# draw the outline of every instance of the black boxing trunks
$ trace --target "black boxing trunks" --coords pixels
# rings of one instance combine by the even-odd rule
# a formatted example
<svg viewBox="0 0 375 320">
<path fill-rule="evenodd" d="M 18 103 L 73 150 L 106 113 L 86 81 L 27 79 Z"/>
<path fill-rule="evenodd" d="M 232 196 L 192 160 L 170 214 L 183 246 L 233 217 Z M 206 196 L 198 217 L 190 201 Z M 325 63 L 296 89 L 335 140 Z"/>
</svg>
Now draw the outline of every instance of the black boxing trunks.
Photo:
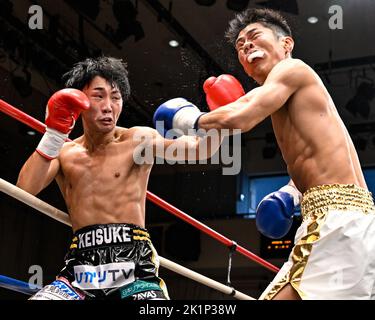
<svg viewBox="0 0 375 320">
<path fill-rule="evenodd" d="M 56 280 L 35 294 L 31 299 L 56 300 L 109 299 L 123 299 L 134 300 L 169 299 L 167 290 L 163 280 L 158 277 L 159 260 L 158 255 L 151 242 L 150 237 L 146 229 L 130 224 L 100 224 L 82 228 L 74 234 L 70 248 L 65 257 L 65 266 L 60 272 Z"/>
</svg>

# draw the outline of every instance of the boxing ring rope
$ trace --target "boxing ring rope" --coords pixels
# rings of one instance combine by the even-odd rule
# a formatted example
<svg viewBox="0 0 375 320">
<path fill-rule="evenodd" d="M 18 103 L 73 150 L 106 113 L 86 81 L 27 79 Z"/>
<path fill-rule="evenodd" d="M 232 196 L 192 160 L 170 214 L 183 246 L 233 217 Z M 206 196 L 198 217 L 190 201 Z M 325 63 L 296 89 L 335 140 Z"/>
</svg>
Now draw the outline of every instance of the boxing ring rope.
<svg viewBox="0 0 375 320">
<path fill-rule="evenodd" d="M 188 223 L 230 248 L 270 270 L 277 273 L 280 269 L 270 263 L 251 252 L 245 248 L 237 244 L 235 241 L 231 240 L 217 232 L 173 206 L 159 197 L 149 191 L 146 194 L 147 199 L 165 210 Z M 0 111 L 42 133 L 44 133 L 46 128 L 45 124 L 9 104 L 0 98 Z"/>
<path fill-rule="evenodd" d="M 33 284 L 33 288 L 31 287 L 29 283 L 15 279 L 6 276 L 0 275 L 0 287 L 1 287 L 14 291 L 29 295 L 31 295 L 35 293 L 39 290 L 42 288 L 34 285 Z"/>
<path fill-rule="evenodd" d="M 0 191 L 1 191 L 18 200 L 43 213 L 52 218 L 66 225 L 71 226 L 70 220 L 68 215 L 64 212 L 54 207 L 32 195 L 12 184 L 0 178 Z"/>
<path fill-rule="evenodd" d="M 0 178 L 0 191 L 1 191 L 9 195 L 56 220 L 69 226 L 71 226 L 69 215 L 63 212 L 23 190 L 12 184 Z M 255 300 L 255 299 L 241 292 L 235 290 L 231 287 L 222 284 L 218 282 L 177 264 L 167 259 L 160 256 L 160 265 L 167 269 L 168 269 L 202 284 L 226 294 L 231 295 L 235 298 L 242 300 Z M 32 294 L 32 290 L 28 291 L 25 283 L 21 281 L 0 275 L 0 285 L 9 289 L 18 289 L 17 291 L 28 294 Z"/>
</svg>

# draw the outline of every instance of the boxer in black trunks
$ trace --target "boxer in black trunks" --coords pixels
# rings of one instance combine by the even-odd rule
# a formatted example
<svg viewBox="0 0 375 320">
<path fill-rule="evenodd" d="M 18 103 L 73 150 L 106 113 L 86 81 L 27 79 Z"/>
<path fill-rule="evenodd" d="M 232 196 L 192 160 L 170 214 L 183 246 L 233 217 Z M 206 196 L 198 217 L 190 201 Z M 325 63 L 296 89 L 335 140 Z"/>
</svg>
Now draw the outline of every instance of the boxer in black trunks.
<svg viewBox="0 0 375 320">
<path fill-rule="evenodd" d="M 145 203 L 148 180 L 155 156 L 167 158 L 173 155 L 173 160 L 190 160 L 200 158 L 199 148 L 206 147 L 206 155 L 211 156 L 218 148 L 221 142 L 208 136 L 203 138 L 183 136 L 174 140 L 164 139 L 155 129 L 147 127 L 124 128 L 116 126 L 124 102 L 129 97 L 130 89 L 126 64 L 121 60 L 109 57 L 100 57 L 79 62 L 65 76 L 67 89 L 60 90 L 53 95 L 48 102 L 46 120 L 47 129 L 36 150 L 22 167 L 18 179 L 17 186 L 35 195 L 56 179 L 65 200 L 69 212 L 74 234 L 72 243 L 65 259 L 65 266 L 55 281 L 33 296 L 32 299 L 75 299 L 98 298 L 157 299 L 169 299 L 165 284 L 158 276 L 158 257 L 145 227 Z M 76 120 L 82 112 L 84 134 L 73 141 L 65 142 Z M 171 146 L 184 150 L 170 155 L 163 152 Z M 152 159 L 141 159 L 146 148 Z"/>
</svg>

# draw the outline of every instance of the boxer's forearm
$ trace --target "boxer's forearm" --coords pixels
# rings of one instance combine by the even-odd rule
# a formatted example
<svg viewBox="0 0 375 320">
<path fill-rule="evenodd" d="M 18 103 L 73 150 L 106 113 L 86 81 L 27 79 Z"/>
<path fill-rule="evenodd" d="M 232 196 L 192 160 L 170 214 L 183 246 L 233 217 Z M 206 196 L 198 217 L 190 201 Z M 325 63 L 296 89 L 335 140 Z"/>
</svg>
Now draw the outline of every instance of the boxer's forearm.
<svg viewBox="0 0 375 320">
<path fill-rule="evenodd" d="M 279 189 L 279 190 L 287 192 L 292 195 L 294 200 L 294 204 L 297 206 L 302 200 L 302 194 L 295 185 L 292 179 L 290 179 L 290 180 L 287 185 L 286 185 Z"/>
<path fill-rule="evenodd" d="M 274 113 L 284 106 L 289 97 L 295 92 L 296 86 L 285 83 L 286 80 L 277 78 L 276 80 L 271 80 L 262 86 L 252 90 L 232 103 L 226 105 L 203 115 L 199 118 L 197 127 L 206 130 L 213 129 L 230 129 L 231 131 L 234 129 L 240 129 L 242 133 L 249 131 L 266 118 Z"/>
<path fill-rule="evenodd" d="M 225 129 L 229 129 L 229 134 L 233 134 L 233 129 L 239 129 L 237 125 L 233 120 L 233 112 L 235 112 L 235 108 L 231 105 L 225 106 L 203 115 L 199 119 L 197 128 L 206 130 L 207 131 L 213 129 L 220 130 Z"/>
<path fill-rule="evenodd" d="M 207 130 L 214 129 L 218 130 L 229 129 L 229 134 L 239 133 L 233 130 L 240 130 L 244 132 L 248 131 L 258 123 L 264 119 L 263 114 L 259 114 L 259 108 L 252 104 L 253 100 L 252 93 L 249 93 L 235 101 L 203 115 L 199 118 L 197 128 Z M 219 131 L 223 134 L 228 132 L 223 131 Z"/>
<path fill-rule="evenodd" d="M 212 157 L 218 150 L 223 140 L 223 136 L 219 134 L 216 134 L 212 135 L 208 135 L 204 137 L 198 138 L 195 149 L 196 151 L 196 159 L 199 160 L 207 159 Z"/>
<path fill-rule="evenodd" d="M 19 174 L 17 182 L 17 186 L 26 191 L 34 195 L 38 194 L 44 188 L 53 180 L 56 175 L 59 168 L 59 163 L 57 159 L 51 160 L 46 159 L 36 152 L 34 152 L 25 163 L 22 168 Z"/>
<path fill-rule="evenodd" d="M 181 161 L 187 161 L 202 160 L 210 158 L 216 153 L 220 146 L 223 140 L 222 136 L 215 134 L 211 134 L 202 137 L 196 136 L 188 136 L 184 135 L 174 140 L 157 137 L 153 145 L 154 149 L 153 153 L 156 157 L 163 158 L 168 160 Z"/>
</svg>

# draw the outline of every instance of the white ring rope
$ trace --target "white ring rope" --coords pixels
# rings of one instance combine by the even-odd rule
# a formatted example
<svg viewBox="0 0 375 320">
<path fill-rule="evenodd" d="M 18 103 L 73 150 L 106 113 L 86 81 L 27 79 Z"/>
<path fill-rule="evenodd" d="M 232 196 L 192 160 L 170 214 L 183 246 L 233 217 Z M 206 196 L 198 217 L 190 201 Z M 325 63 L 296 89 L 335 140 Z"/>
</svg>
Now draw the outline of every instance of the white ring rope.
<svg viewBox="0 0 375 320">
<path fill-rule="evenodd" d="M 69 215 L 62 211 L 54 207 L 34 196 L 12 184 L 0 178 L 0 190 L 5 193 L 14 198 L 45 214 L 50 217 L 66 225 L 71 226 Z"/>
<path fill-rule="evenodd" d="M 69 215 L 34 196 L 12 184 L 0 178 L 0 191 L 1 191 L 39 211 L 56 220 L 71 227 Z M 231 295 L 240 300 L 255 300 L 255 299 L 230 287 L 211 279 L 189 269 L 175 263 L 169 260 L 159 256 L 160 261 L 160 265 L 168 269 L 193 280 L 225 294 Z"/>
<path fill-rule="evenodd" d="M 255 299 L 247 295 L 221 283 L 211 279 L 196 272 L 175 263 L 160 256 L 159 255 L 160 263 L 163 267 L 182 275 L 195 281 L 203 284 L 216 290 L 226 294 L 231 295 L 235 298 L 242 300 L 255 300 Z"/>
</svg>

